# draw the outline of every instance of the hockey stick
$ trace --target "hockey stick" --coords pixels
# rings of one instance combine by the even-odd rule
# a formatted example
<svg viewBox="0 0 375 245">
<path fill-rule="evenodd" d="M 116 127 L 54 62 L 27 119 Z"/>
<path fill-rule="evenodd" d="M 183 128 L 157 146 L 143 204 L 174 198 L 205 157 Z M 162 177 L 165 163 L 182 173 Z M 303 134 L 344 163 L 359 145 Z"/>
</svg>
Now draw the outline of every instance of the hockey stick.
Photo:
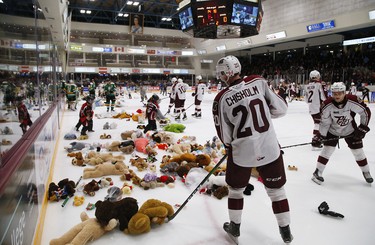
<svg viewBox="0 0 375 245">
<path fill-rule="evenodd" d="M 227 154 L 225 154 L 220 160 L 206 176 L 198 185 L 190 195 L 178 209 L 173 215 L 169 216 L 168 215 L 168 220 L 165 222 L 168 222 L 174 219 L 177 215 L 184 207 L 195 194 L 198 190 L 208 179 L 216 170 L 222 163 L 227 157 Z"/>
<path fill-rule="evenodd" d="M 280 149 L 290 148 L 299 146 L 310 145 L 313 143 L 311 142 L 306 142 L 308 143 L 303 143 L 299 144 L 291 145 L 281 147 Z M 325 139 L 321 141 L 322 143 L 330 141 L 342 139 L 351 137 L 353 136 L 341 136 L 337 137 L 329 139 Z"/>
</svg>

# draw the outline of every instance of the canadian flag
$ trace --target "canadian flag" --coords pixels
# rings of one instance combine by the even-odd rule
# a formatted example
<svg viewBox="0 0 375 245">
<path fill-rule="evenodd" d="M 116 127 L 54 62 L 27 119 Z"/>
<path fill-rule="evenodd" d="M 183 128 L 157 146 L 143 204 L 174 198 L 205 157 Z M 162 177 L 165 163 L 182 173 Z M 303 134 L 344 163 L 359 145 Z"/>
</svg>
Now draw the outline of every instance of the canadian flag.
<svg viewBox="0 0 375 245">
<path fill-rule="evenodd" d="M 99 73 L 107 73 L 107 67 L 99 67 Z"/>
<path fill-rule="evenodd" d="M 20 66 L 20 72 L 29 72 L 30 71 L 29 66 Z"/>
<path fill-rule="evenodd" d="M 114 47 L 114 51 L 117 52 L 125 52 L 125 47 Z"/>
</svg>

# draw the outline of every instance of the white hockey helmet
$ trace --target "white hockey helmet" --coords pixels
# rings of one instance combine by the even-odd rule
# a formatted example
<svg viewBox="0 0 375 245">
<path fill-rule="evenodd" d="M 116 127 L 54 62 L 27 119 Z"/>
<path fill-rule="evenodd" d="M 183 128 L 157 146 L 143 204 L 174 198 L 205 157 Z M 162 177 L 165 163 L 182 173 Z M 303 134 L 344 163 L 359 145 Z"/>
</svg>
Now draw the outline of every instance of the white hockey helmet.
<svg viewBox="0 0 375 245">
<path fill-rule="evenodd" d="M 336 82 L 332 84 L 331 87 L 331 91 L 334 92 L 344 92 L 346 91 L 346 87 L 344 83 L 342 82 Z"/>
<path fill-rule="evenodd" d="M 199 76 L 196 76 L 196 80 L 202 80 L 202 76 L 201 75 L 197 75 Z"/>
<path fill-rule="evenodd" d="M 171 82 L 176 82 L 177 80 L 176 76 L 175 78 L 174 76 L 171 80 Z"/>
<path fill-rule="evenodd" d="M 353 81 L 351 84 L 352 86 L 356 84 L 354 83 Z"/>
<path fill-rule="evenodd" d="M 184 81 L 180 78 L 178 78 L 177 81 L 178 83 L 182 83 Z"/>
<path fill-rule="evenodd" d="M 320 80 L 321 77 L 319 71 L 315 70 L 311 71 L 309 76 L 311 80 Z"/>
<path fill-rule="evenodd" d="M 218 60 L 216 67 L 216 75 L 219 80 L 221 75 L 226 75 L 228 78 L 233 76 L 240 73 L 241 71 L 241 65 L 239 61 L 235 56 L 229 55 Z"/>
</svg>

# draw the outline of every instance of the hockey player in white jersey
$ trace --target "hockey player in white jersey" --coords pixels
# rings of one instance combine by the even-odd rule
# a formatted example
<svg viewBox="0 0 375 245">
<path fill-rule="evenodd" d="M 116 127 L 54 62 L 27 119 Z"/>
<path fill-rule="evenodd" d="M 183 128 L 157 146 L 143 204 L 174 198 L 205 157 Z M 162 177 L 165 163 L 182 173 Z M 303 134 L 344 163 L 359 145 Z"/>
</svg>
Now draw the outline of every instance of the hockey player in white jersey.
<svg viewBox="0 0 375 245">
<path fill-rule="evenodd" d="M 202 117 L 201 110 L 201 103 L 203 99 L 205 91 L 207 90 L 207 86 L 206 85 L 202 79 L 202 75 L 201 77 L 200 75 L 196 77 L 197 83 L 195 88 L 195 92 L 192 93 L 192 96 L 196 97 L 195 98 L 194 102 L 195 106 L 195 111 L 192 115 L 193 117 L 200 118 Z"/>
<path fill-rule="evenodd" d="M 171 80 L 172 84 L 170 94 L 169 96 L 170 98 L 167 114 L 169 114 L 171 112 L 171 108 L 174 106 L 175 102 L 175 98 L 176 96 L 175 91 L 175 87 L 177 83 L 177 78 L 175 77 L 174 76 Z M 175 113 L 176 111 L 176 106 L 174 111 Z"/>
<path fill-rule="evenodd" d="M 226 147 L 228 157 L 227 162 L 226 181 L 229 187 L 228 206 L 230 222 L 224 223 L 223 228 L 236 243 L 240 234 L 241 217 L 244 204 L 243 192 L 250 179 L 251 168 L 256 167 L 260 176 L 263 180 L 266 191 L 272 202 L 272 208 L 276 218 L 281 236 L 285 243 L 290 243 L 293 239 L 290 229 L 290 214 L 288 201 L 284 188 L 286 178 L 283 159 L 271 118 L 277 118 L 285 115 L 287 111 L 287 105 L 285 101 L 268 87 L 267 82 L 263 77 L 252 75 L 245 78 L 240 77 L 241 65 L 236 57 L 231 55 L 219 59 L 216 68 L 217 78 L 227 83 L 227 87 L 217 94 L 214 100 L 212 111 L 217 134 Z"/>
<path fill-rule="evenodd" d="M 320 136 L 317 140 L 321 142 L 324 138 L 324 146 L 317 160 L 317 164 L 315 172 L 313 174 L 312 180 L 318 184 L 325 182 L 322 174 L 326 166 L 338 143 L 337 137 L 344 137 L 347 144 L 351 150 L 356 162 L 361 169 L 364 177 L 367 183 L 372 183 L 373 179 L 370 173 L 370 169 L 363 148 L 363 139 L 369 130 L 368 124 L 371 116 L 371 111 L 363 102 L 354 95 L 346 94 L 346 86 L 341 82 L 337 82 L 332 85 L 331 88 L 333 95 L 325 101 L 322 107 L 322 118 L 320 126 Z M 355 119 L 356 114 L 360 115 L 359 126 L 357 126 Z"/>
<path fill-rule="evenodd" d="M 181 119 L 185 120 L 187 119 L 186 112 L 184 107 L 186 98 L 186 91 L 188 90 L 188 86 L 186 83 L 185 84 L 181 78 L 178 78 L 177 83 L 174 90 L 175 90 L 175 106 L 177 114 L 178 114 L 176 118 L 177 121 L 180 121 L 180 117 L 182 113 L 183 114 L 183 118 Z"/>
<path fill-rule="evenodd" d="M 310 82 L 305 87 L 305 100 L 309 107 L 309 112 L 312 118 L 314 123 L 313 134 L 313 140 L 314 144 L 311 145 L 316 148 L 321 148 L 322 146 L 320 143 L 319 146 L 315 140 L 314 142 L 314 137 L 319 137 L 319 124 L 321 120 L 320 110 L 322 102 L 326 100 L 326 96 L 320 79 L 320 74 L 318 71 L 314 70 L 310 72 Z"/>
</svg>

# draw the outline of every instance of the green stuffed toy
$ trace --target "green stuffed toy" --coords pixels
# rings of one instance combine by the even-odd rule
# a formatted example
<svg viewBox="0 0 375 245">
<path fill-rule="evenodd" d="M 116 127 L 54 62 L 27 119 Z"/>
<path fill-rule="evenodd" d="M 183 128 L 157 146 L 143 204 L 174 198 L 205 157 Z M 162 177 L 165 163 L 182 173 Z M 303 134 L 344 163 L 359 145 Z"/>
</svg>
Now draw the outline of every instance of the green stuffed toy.
<svg viewBox="0 0 375 245">
<path fill-rule="evenodd" d="M 167 125 L 163 128 L 165 132 L 166 131 L 178 133 L 182 133 L 186 127 L 182 124 L 177 124 L 178 123 L 174 124 L 169 124 Z"/>
</svg>

